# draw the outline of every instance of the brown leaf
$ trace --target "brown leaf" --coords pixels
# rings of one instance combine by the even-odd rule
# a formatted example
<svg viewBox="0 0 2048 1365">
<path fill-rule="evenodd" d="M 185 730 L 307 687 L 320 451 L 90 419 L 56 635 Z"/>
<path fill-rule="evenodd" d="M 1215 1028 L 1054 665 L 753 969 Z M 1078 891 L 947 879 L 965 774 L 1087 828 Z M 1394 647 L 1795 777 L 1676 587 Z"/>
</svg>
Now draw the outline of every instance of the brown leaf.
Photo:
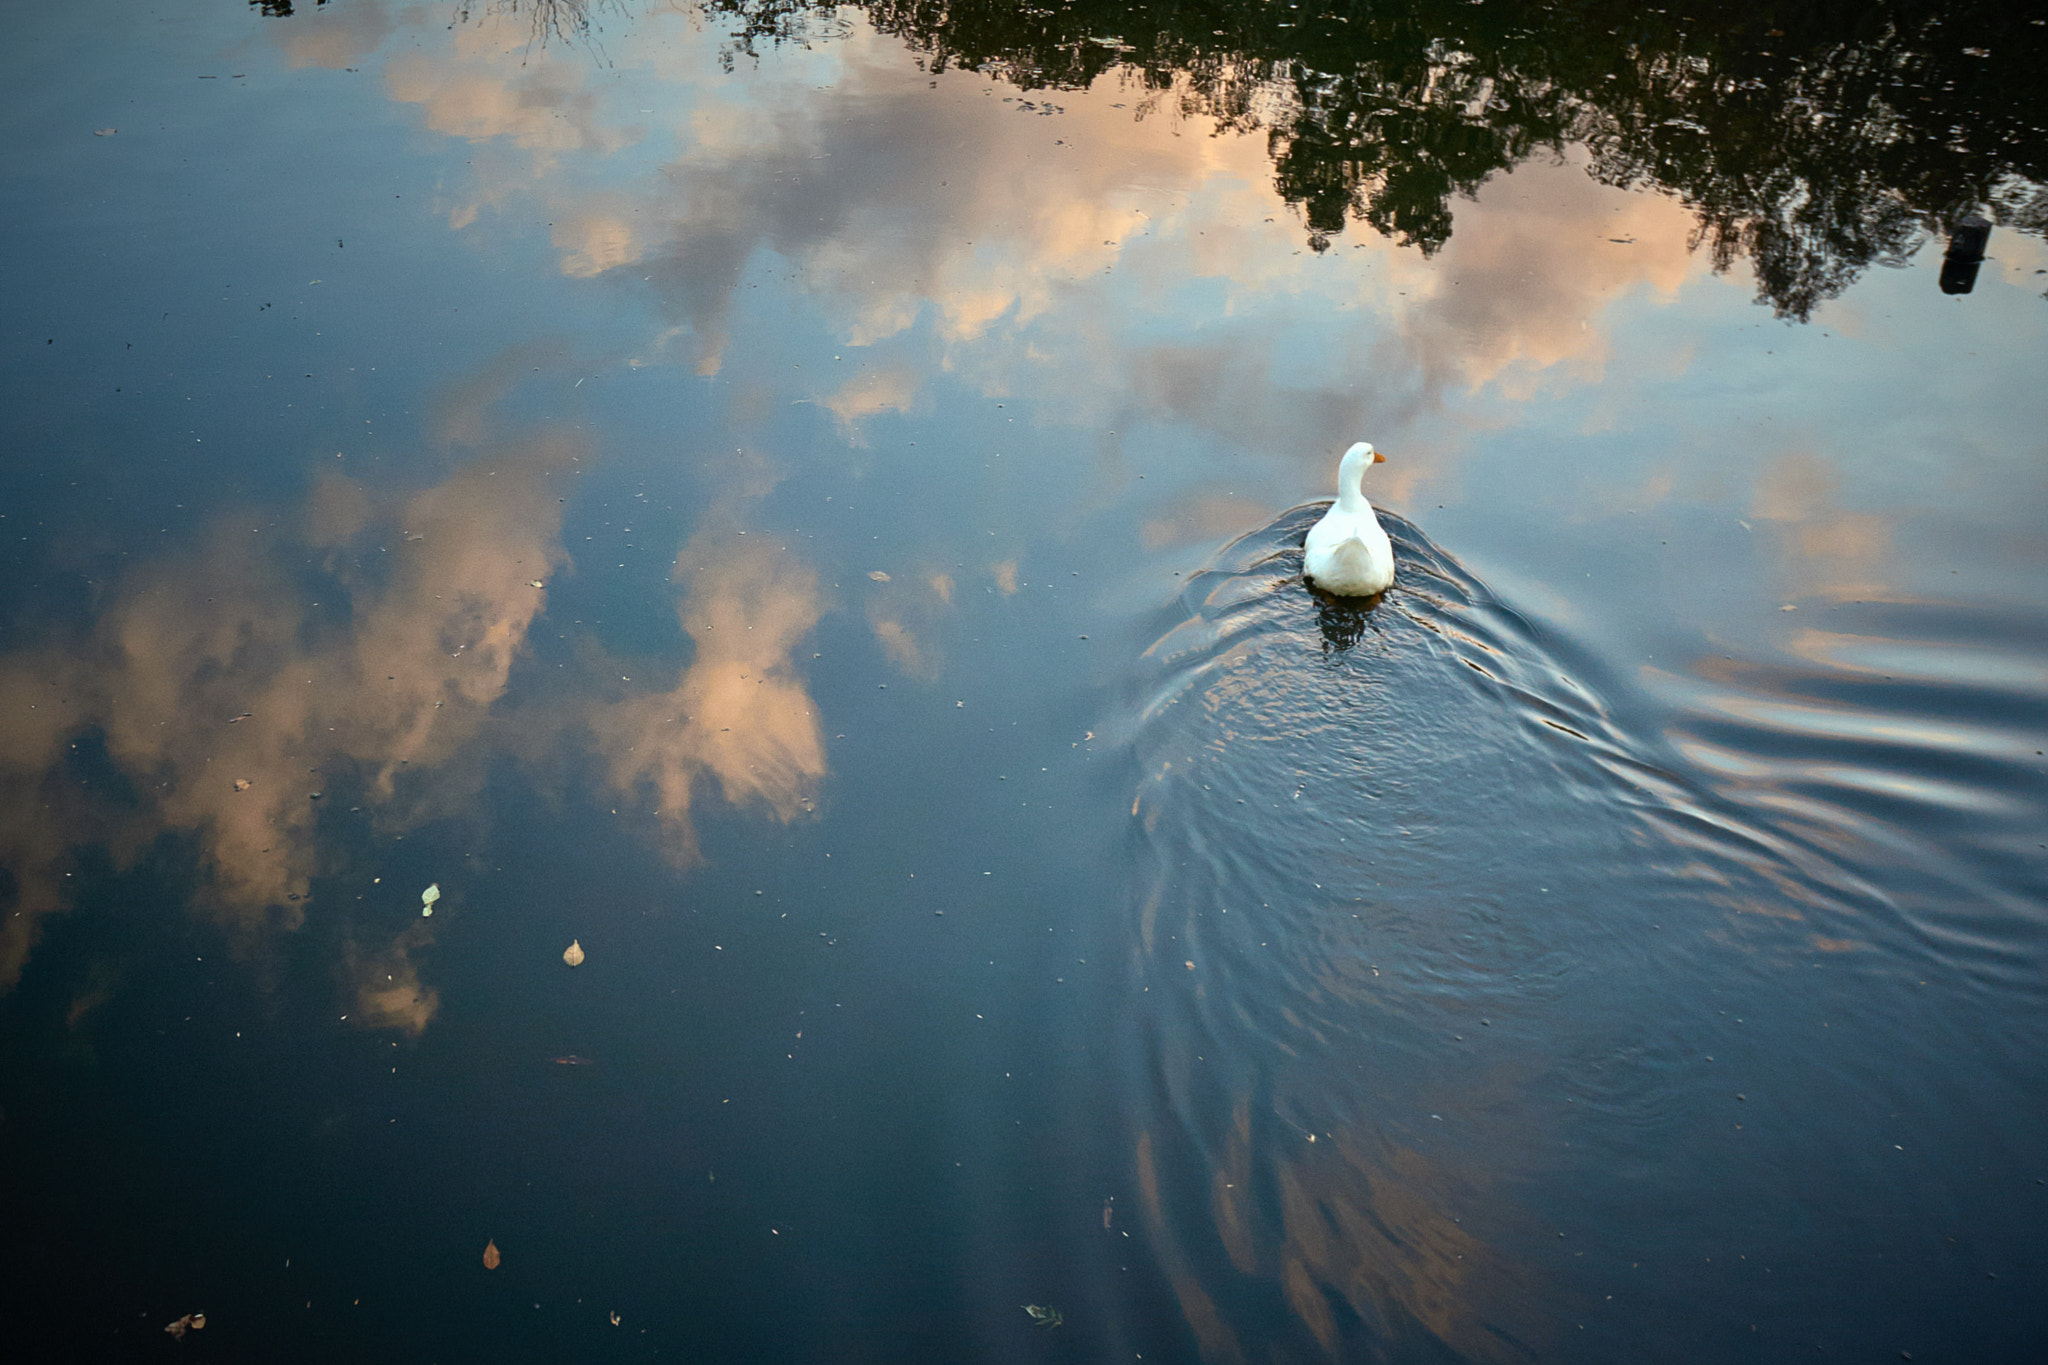
<svg viewBox="0 0 2048 1365">
<path fill-rule="evenodd" d="M 580 966 L 586 958 L 585 952 L 580 946 L 580 941 L 573 940 L 570 946 L 564 951 L 562 956 L 565 963 L 572 967 Z"/>
<path fill-rule="evenodd" d="M 502 1257 L 495 1245 L 494 1239 L 488 1240 L 481 1259 L 486 1269 L 491 1270 L 497 1269 L 501 1263 Z"/>
</svg>

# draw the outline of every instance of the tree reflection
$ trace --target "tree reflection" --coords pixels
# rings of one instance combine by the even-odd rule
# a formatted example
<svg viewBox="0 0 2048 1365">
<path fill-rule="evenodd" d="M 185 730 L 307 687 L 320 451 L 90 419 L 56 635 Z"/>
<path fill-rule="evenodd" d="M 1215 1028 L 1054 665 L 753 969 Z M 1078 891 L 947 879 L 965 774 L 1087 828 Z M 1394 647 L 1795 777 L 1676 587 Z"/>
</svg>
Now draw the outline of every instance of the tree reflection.
<svg viewBox="0 0 2048 1365">
<path fill-rule="evenodd" d="M 595 0 L 494 0 L 484 7 L 490 13 L 517 16 L 523 13 L 526 17 L 533 42 L 544 48 L 551 42 L 578 43 L 594 49 L 595 22 L 592 16 Z M 472 16 L 472 7 L 466 2 L 459 5 L 456 14 L 457 22 L 468 22 Z"/>
<path fill-rule="evenodd" d="M 874 26 L 913 45 L 932 72 L 960 67 L 999 76 L 1026 89 L 1078 89 L 1106 77 L 1134 82 L 1150 101 L 1268 136 L 1277 190 L 1300 210 L 1316 250 L 1356 222 L 1430 254 L 1452 235 L 1453 201 L 1526 160 L 1584 146 L 1598 180 L 1676 195 L 1698 216 L 1697 240 L 1720 270 L 1747 259 L 1765 298 L 1781 316 L 1804 319 L 1873 264 L 1897 263 L 1959 214 L 1980 209 L 2002 226 L 2041 234 L 2048 226 L 2048 129 L 2034 74 L 2048 52 L 2048 24 L 2023 5 L 1975 0 L 1774 3 L 1686 0 L 1661 8 L 1603 0 L 1516 4 L 1437 0 L 1367 6 L 1354 0 L 1069 1 L 1019 5 L 1010 0 L 854 0 Z M 836 7 L 817 0 L 707 0 L 707 9 L 736 22 L 735 51 L 826 36 Z"/>
<path fill-rule="evenodd" d="M 1803 320 L 1874 264 L 1897 264 L 1959 216 L 1977 210 L 2005 228 L 2048 234 L 2048 118 L 2035 74 L 2048 56 L 2048 21 L 2015 0 L 1681 0 L 1657 8 L 1619 0 L 1416 0 L 1368 5 L 1361 0 L 1062 0 L 699 0 L 733 28 L 727 63 L 772 45 L 826 41 L 849 31 L 841 15 L 850 8 L 915 49 L 931 72 L 968 68 L 1027 89 L 1079 89 L 1109 77 L 1144 90 L 1147 110 L 1167 104 L 1231 130 L 1266 133 L 1278 192 L 1300 211 L 1316 251 L 1355 222 L 1431 254 L 1451 237 L 1454 201 L 1528 159 L 1587 148 L 1596 179 L 1678 196 L 1697 216 L 1696 240 L 1720 271 L 1746 260 L 1778 315 Z M 536 40 L 590 41 L 592 0 L 495 0 L 489 10 L 528 13 Z M 265 15 L 290 16 L 291 0 L 251 0 Z"/>
</svg>

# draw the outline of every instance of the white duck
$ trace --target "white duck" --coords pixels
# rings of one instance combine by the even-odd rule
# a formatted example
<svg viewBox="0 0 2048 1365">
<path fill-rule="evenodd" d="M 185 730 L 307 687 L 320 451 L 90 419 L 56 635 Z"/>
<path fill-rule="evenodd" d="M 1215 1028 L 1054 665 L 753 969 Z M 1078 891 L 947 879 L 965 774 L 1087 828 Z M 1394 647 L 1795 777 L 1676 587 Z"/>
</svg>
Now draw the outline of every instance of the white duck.
<svg viewBox="0 0 2048 1365">
<path fill-rule="evenodd" d="M 1386 459 L 1367 442 L 1352 444 L 1339 465 L 1337 501 L 1309 531 L 1305 541 L 1304 576 L 1316 589 L 1339 596 L 1369 597 L 1384 592 L 1394 582 L 1395 568 L 1391 543 L 1362 492 L 1361 481 L 1367 468 Z"/>
</svg>

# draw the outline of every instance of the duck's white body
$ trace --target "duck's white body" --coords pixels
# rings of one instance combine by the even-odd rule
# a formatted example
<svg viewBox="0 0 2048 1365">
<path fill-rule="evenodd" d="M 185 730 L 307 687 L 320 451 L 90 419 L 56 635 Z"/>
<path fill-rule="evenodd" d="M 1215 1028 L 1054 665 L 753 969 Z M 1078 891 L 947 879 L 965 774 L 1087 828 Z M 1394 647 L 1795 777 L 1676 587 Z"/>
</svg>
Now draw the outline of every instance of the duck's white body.
<svg viewBox="0 0 2048 1365">
<path fill-rule="evenodd" d="M 1351 445 L 1339 464 L 1337 501 L 1310 530 L 1305 541 L 1304 576 L 1317 589 L 1335 595 L 1365 597 L 1385 592 L 1394 582 L 1395 569 L 1392 545 L 1361 489 L 1362 476 L 1372 464 L 1385 461 L 1368 442 Z"/>
</svg>

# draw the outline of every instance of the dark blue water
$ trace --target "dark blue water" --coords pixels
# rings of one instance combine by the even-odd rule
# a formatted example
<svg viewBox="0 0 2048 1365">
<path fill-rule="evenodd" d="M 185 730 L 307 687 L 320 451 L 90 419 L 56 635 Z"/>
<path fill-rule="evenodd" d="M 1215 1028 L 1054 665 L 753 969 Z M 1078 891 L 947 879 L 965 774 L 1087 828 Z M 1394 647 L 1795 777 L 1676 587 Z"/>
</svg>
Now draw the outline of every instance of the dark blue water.
<svg viewBox="0 0 2048 1365">
<path fill-rule="evenodd" d="M 1984 893 L 1938 855 L 1846 862 L 1860 787 L 1893 788 L 1891 819 L 1940 840 L 1945 775 L 1962 765 L 1931 742 L 1905 757 L 1894 735 L 1963 729 L 1909 686 L 1842 688 L 1832 737 L 1697 718 L 1688 737 L 1633 734 L 1597 658 L 1515 612 L 1407 523 L 1393 522 L 1402 580 L 1371 612 L 1302 589 L 1298 546 L 1319 505 L 1235 544 L 1184 596 L 1186 613 L 1149 652 L 1161 673 L 1138 731 L 1140 880 L 1133 948 L 1149 1000 L 1128 1067 L 1149 1223 L 1205 1354 L 1364 1358 L 1789 1355 L 1816 1347 L 1870 1354 L 1925 1329 L 1930 1294 L 1971 1354 L 2022 1350 L 2034 1310 L 2011 1292 L 2043 1272 L 2032 1220 L 2044 1195 L 2027 1172 L 2033 1031 L 1991 1000 L 2038 980 L 2040 915 L 2015 896 L 2000 963 L 1967 952 L 1958 913 Z M 1804 819 L 1721 773 L 1778 766 L 1804 775 Z M 2039 778 L 2015 760 L 1982 765 L 1976 789 L 2019 800 Z M 2025 707 L 1985 696 L 1971 714 L 1984 732 Z M 1684 762 L 1710 735 L 1724 746 L 1713 770 Z M 1922 1231 L 1968 1224 L 1971 1250 Z M 1832 769 L 1798 761 L 1806 744 L 1832 751 Z M 1835 1316 L 1844 1299 L 1869 1303 L 1852 1326 Z"/>
<path fill-rule="evenodd" d="M 2043 1073 L 2048 716 L 2040 128 L 2030 101 L 2041 26 L 2012 8 L 1647 14 L 1518 5 L 1031 13 L 769 6 L 95 4 L 25 12 L 6 59 L 0 519 L 0 1278 L 14 1342 L 35 1358 L 833 1360 L 2033 1360 L 2048 1329 L 2048 1073 Z M 1396 539 L 1400 580 L 1370 611 L 1304 589 L 1298 548 L 1346 444 L 1387 451 L 1367 490 Z M 1969 293 L 1943 292 L 1946 224 L 1970 208 L 1995 221 Z"/>
</svg>

